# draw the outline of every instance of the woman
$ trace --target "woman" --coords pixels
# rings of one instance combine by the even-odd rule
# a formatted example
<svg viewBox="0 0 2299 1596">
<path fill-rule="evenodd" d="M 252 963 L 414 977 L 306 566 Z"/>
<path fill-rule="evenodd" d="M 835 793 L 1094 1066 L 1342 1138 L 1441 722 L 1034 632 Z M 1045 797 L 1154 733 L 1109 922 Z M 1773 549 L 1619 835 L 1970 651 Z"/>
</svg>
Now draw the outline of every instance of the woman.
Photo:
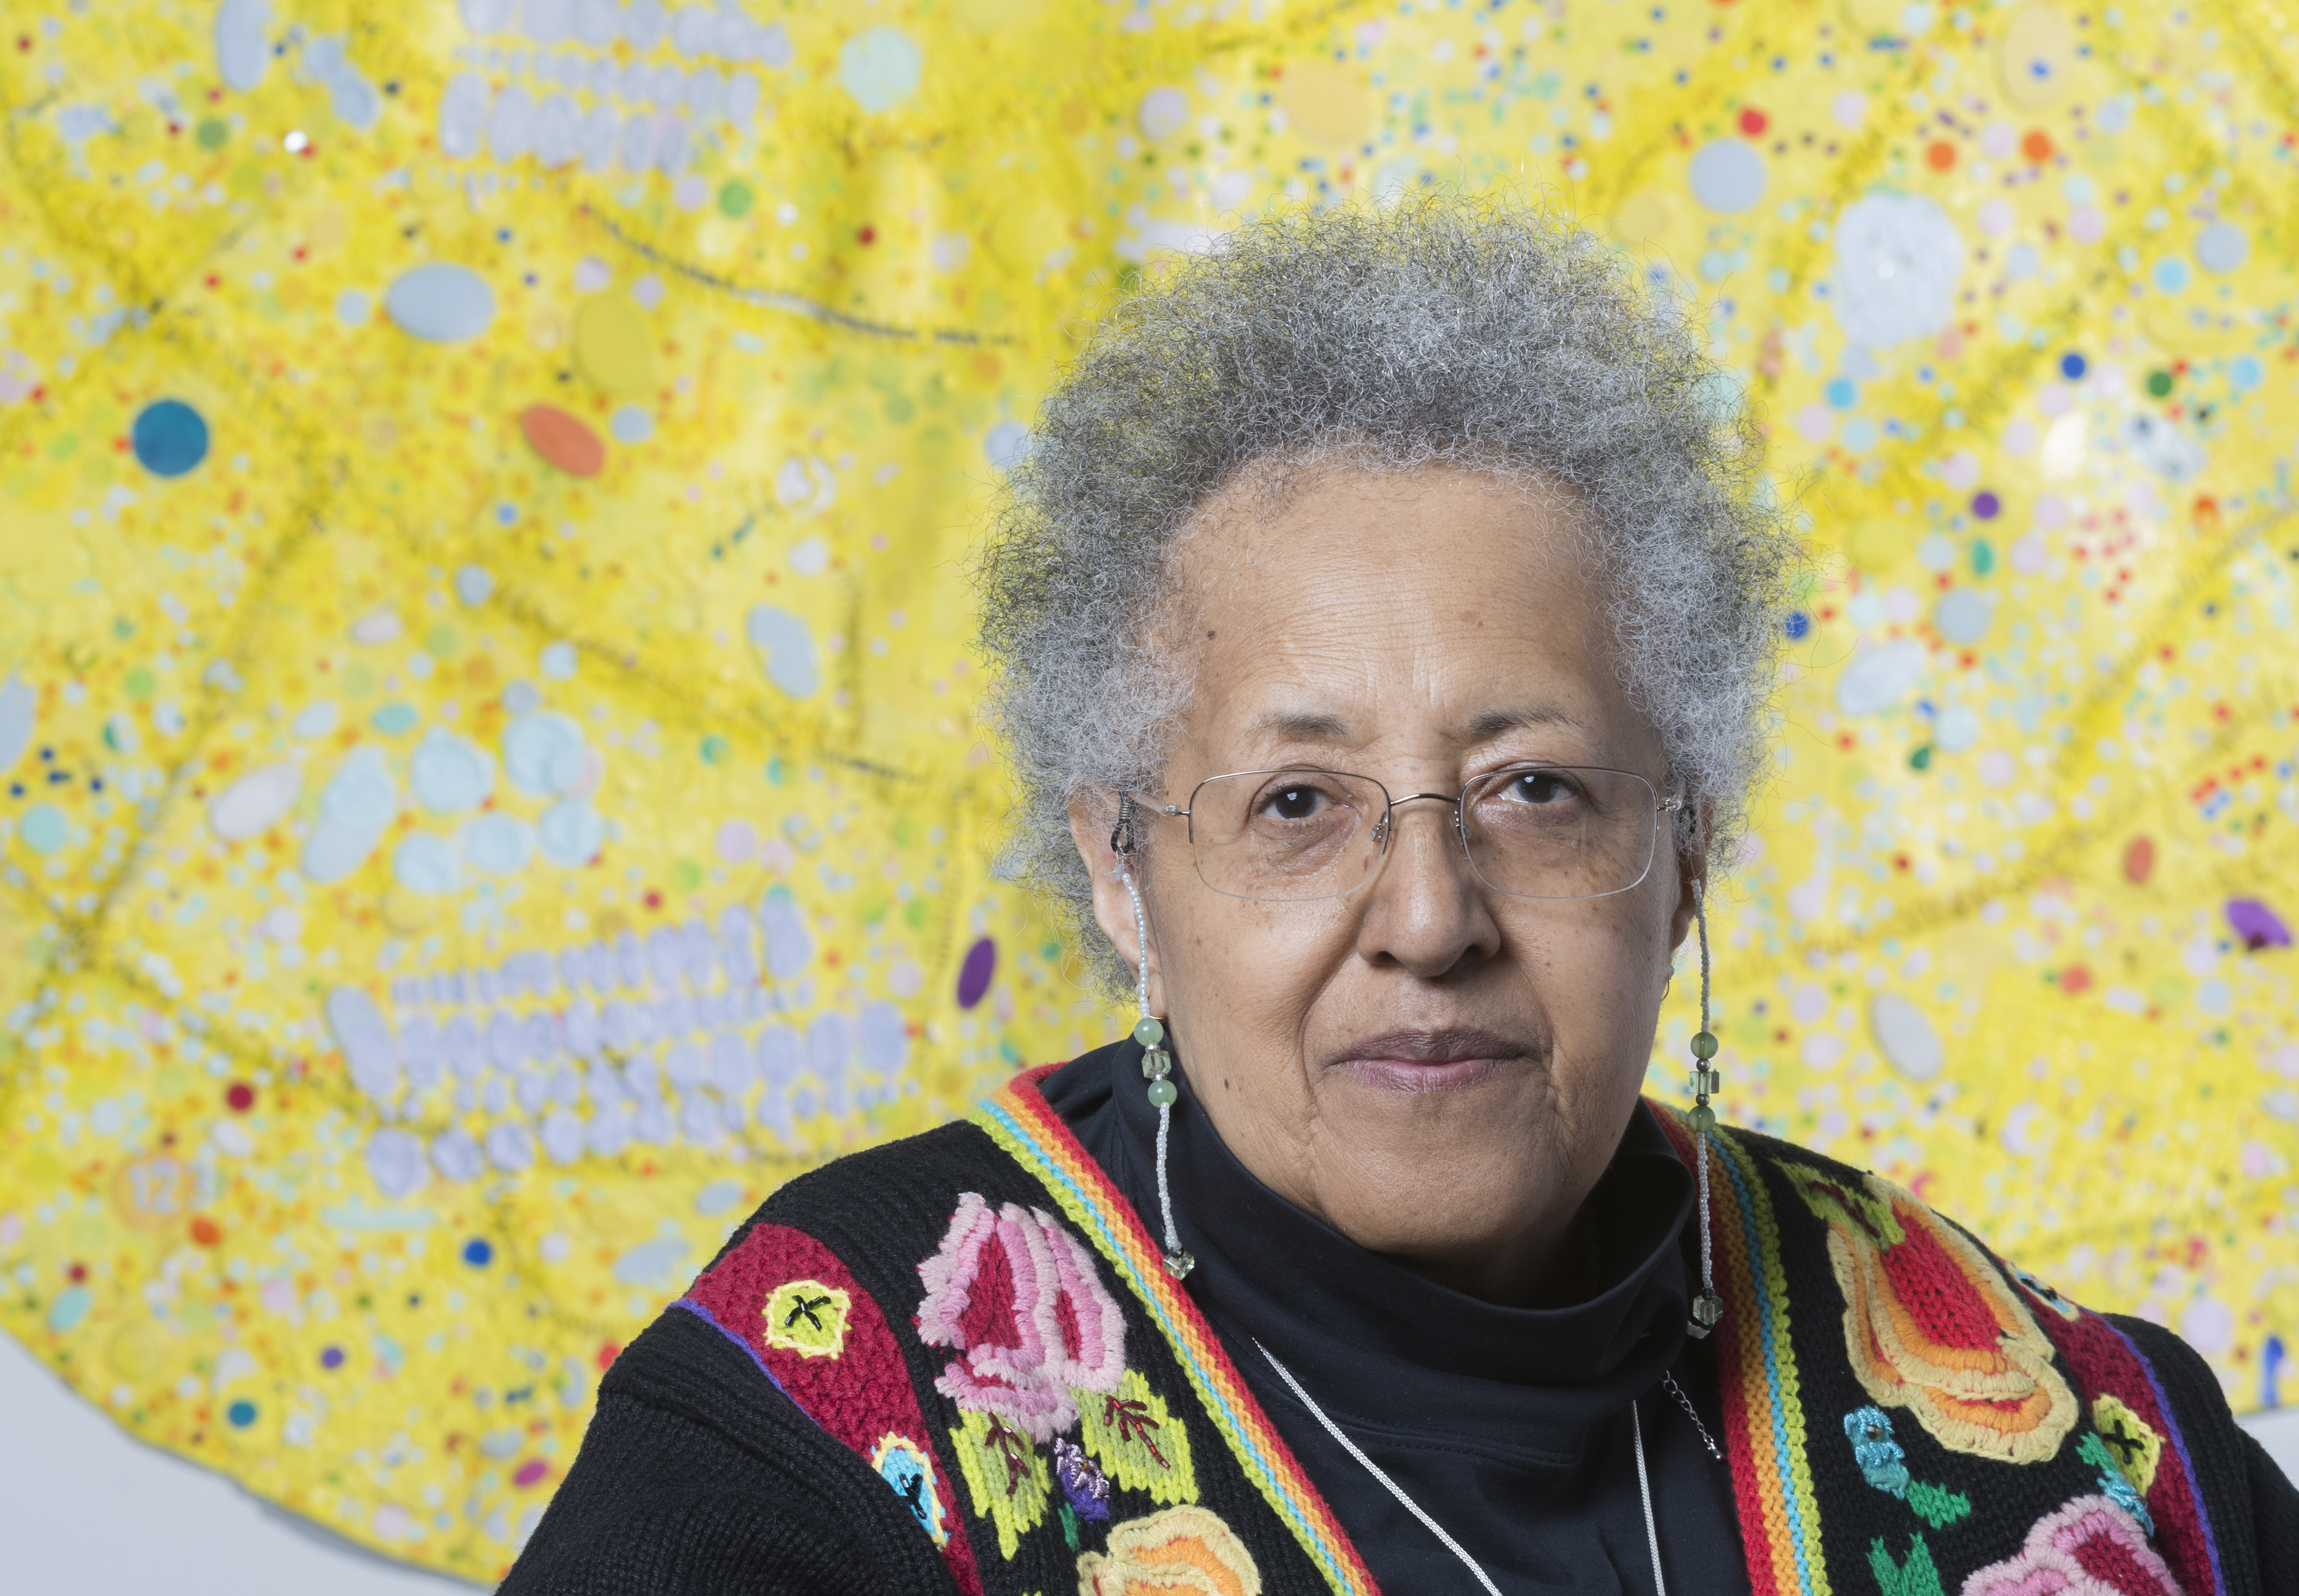
<svg viewBox="0 0 2299 1596">
<path fill-rule="evenodd" d="M 980 566 L 992 702 L 1023 794 L 1016 859 L 1073 912 L 1105 976 L 1141 1013 L 1131 1038 L 1015 1080 L 967 1122 L 842 1160 L 780 1190 L 609 1375 L 585 1446 L 506 1592 L 2237 1592 L 2290 1587 L 2299 1498 L 2230 1419 L 2213 1376 L 2169 1333 L 2079 1309 L 1877 1178 L 1714 1121 L 1703 893 L 1742 820 L 1796 548 L 1753 488 L 1753 428 L 1687 329 L 1586 236 L 1545 220 L 1435 200 L 1257 222 L 1125 303 L 1052 395 Z M 1639 1100 L 1673 954 L 1697 936 L 1704 1004 L 1689 1114 Z"/>
</svg>

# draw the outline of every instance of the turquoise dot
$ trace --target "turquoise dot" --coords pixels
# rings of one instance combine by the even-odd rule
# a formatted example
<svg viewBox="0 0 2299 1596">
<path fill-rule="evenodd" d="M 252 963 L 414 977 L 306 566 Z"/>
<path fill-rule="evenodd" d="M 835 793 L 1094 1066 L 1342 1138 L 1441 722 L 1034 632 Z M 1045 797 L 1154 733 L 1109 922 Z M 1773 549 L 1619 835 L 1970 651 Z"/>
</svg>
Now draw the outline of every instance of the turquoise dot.
<svg viewBox="0 0 2299 1596">
<path fill-rule="evenodd" d="M 2179 257 L 2167 256 L 2158 261 L 2153 269 L 2152 280 L 2159 290 L 2167 294 L 2179 294 L 2188 284 L 2190 274 L 2187 262 Z"/>
<path fill-rule="evenodd" d="M 172 478 L 189 472 L 203 461 L 209 448 L 209 429 L 203 419 L 190 406 L 178 400 L 163 399 L 145 406 L 136 418 L 131 428 L 131 446 L 137 461 L 157 476 Z"/>
<path fill-rule="evenodd" d="M 419 721 L 419 716 L 414 706 L 403 702 L 394 702 L 379 708 L 371 717 L 371 723 L 375 729 L 388 735 L 397 735 L 411 729 Z"/>
<path fill-rule="evenodd" d="M 245 1399 L 238 1399 L 230 1403 L 226 1410 L 226 1418 L 235 1428 L 245 1428 L 253 1424 L 258 1415 L 257 1406 L 253 1401 Z"/>
<path fill-rule="evenodd" d="M 48 1325 L 51 1331 L 57 1334 L 68 1332 L 75 1327 L 84 1319 L 92 1305 L 92 1294 L 85 1285 L 71 1285 L 60 1293 L 50 1305 Z"/>
<path fill-rule="evenodd" d="M 1825 401 L 1833 408 L 1843 410 L 1850 409 L 1856 400 L 1856 387 L 1850 379 L 1839 377 L 1828 384 L 1824 391 Z"/>
<path fill-rule="evenodd" d="M 2261 363 L 2255 356 L 2247 353 L 2238 356 L 2229 363 L 2228 377 L 2231 387 L 2237 392 L 2248 391 L 2260 386 L 2263 379 L 2263 370 Z"/>
<path fill-rule="evenodd" d="M 20 834 L 27 846 L 44 855 L 54 854 L 66 845 L 70 835 L 69 821 L 62 810 L 54 804 L 43 802 L 34 805 L 26 810 L 20 823 Z"/>
</svg>

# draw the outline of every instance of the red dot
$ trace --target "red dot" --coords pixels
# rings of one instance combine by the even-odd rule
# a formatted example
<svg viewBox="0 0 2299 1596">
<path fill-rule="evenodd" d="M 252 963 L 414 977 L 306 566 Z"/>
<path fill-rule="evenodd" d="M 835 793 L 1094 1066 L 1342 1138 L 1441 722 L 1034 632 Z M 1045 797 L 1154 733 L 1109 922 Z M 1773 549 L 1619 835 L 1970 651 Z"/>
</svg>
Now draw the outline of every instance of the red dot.
<svg viewBox="0 0 2299 1596">
<path fill-rule="evenodd" d="M 660 910 L 662 901 L 660 893 L 654 889 L 650 889 L 644 894 L 643 901 L 646 908 L 651 910 Z"/>
<path fill-rule="evenodd" d="M 1762 135 L 1769 126 L 1767 115 L 1760 110 L 1752 107 L 1742 110 L 1739 116 L 1738 124 L 1741 132 L 1749 137 L 1756 137 Z"/>
<path fill-rule="evenodd" d="M 867 225 L 858 229 L 856 237 L 859 242 L 865 246 L 874 244 L 876 237 L 875 229 Z"/>
<path fill-rule="evenodd" d="M 84 1283 L 87 1275 L 87 1269 L 84 1263 L 75 1262 L 69 1266 L 67 1272 L 68 1278 L 74 1284 Z"/>
<path fill-rule="evenodd" d="M 596 1355 L 596 1364 L 602 1371 L 610 1367 L 619 1355 L 620 1348 L 617 1343 L 608 1342 L 602 1344 Z"/>
<path fill-rule="evenodd" d="M 228 1107 L 234 1112 L 245 1113 L 251 1110 L 255 1101 L 255 1092 L 252 1085 L 244 1082 L 235 1082 L 228 1087 L 225 1095 Z"/>
</svg>

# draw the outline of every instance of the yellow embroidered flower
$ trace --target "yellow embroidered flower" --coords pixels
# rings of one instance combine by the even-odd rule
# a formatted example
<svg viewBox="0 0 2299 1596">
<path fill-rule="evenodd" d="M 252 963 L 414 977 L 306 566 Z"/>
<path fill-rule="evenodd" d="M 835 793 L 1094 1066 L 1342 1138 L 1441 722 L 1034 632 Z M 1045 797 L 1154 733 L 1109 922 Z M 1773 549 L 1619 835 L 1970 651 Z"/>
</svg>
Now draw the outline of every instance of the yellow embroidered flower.
<svg viewBox="0 0 2299 1596">
<path fill-rule="evenodd" d="M 1074 1392 L 1081 1417 L 1083 1449 L 1118 1485 L 1148 1492 L 1156 1501 L 1180 1504 L 1198 1496 L 1188 1435 L 1181 1421 L 1152 1391 L 1138 1371 L 1128 1370 L 1116 1392 Z"/>
<path fill-rule="evenodd" d="M 1107 1552 L 1083 1554 L 1079 1559 L 1079 1596 L 1259 1596 L 1262 1587 L 1257 1569 L 1243 1544 L 1218 1517 L 1202 1507 L 1172 1506 L 1145 1518 L 1128 1521 L 1111 1529 Z"/>
<path fill-rule="evenodd" d="M 1879 1405 L 1908 1408 L 1925 1429 L 1951 1451 L 2025 1464 L 2052 1458 L 2072 1428 L 2079 1413 L 2074 1392 L 2054 1367 L 2053 1348 L 2020 1297 L 1974 1244 L 1908 1194 L 1871 1174 L 1862 1182 L 1841 1181 L 1811 1167 L 1783 1163 L 1782 1169 L 1813 1212 L 1828 1224 L 1830 1259 L 1846 1302 L 1844 1322 L 1848 1359 L 1860 1383 Z"/>
<path fill-rule="evenodd" d="M 837 1358 L 842 1350 L 851 1301 L 847 1291 L 811 1279 L 798 1279 L 782 1284 L 770 1294 L 762 1310 L 768 1345 L 794 1351 L 803 1357 Z"/>
<path fill-rule="evenodd" d="M 2093 1423 L 2123 1476 L 2142 1497 L 2153 1487 L 2162 1455 L 2162 1437 L 2133 1409 L 2112 1393 L 2102 1393 L 2093 1401 Z"/>
</svg>

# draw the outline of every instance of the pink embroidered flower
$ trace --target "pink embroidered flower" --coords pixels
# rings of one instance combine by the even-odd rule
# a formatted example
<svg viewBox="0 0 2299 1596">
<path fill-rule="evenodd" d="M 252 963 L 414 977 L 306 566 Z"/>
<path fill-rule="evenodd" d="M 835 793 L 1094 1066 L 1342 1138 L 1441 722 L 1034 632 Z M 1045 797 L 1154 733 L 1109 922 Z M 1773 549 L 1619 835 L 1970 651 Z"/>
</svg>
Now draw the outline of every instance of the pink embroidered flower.
<svg viewBox="0 0 2299 1596">
<path fill-rule="evenodd" d="M 1047 1442 L 1078 1421 L 1072 1389 L 1114 1392 L 1124 1372 L 1124 1325 L 1120 1308 L 1101 1286 L 1093 1259 L 1078 1240 L 1043 1212 L 1008 1203 L 994 1212 L 980 1194 L 964 1193 L 936 1254 L 917 1266 L 926 1291 L 916 1319 L 922 1342 L 959 1351 L 935 1384 L 963 1409 L 999 1415 L 1036 1442 Z"/>
<path fill-rule="evenodd" d="M 2183 1596 L 2179 1584 L 2129 1516 L 2104 1495 L 2076 1498 L 2033 1525 L 2021 1554 L 1975 1572 L 1964 1584 L 1962 1596 Z"/>
</svg>

